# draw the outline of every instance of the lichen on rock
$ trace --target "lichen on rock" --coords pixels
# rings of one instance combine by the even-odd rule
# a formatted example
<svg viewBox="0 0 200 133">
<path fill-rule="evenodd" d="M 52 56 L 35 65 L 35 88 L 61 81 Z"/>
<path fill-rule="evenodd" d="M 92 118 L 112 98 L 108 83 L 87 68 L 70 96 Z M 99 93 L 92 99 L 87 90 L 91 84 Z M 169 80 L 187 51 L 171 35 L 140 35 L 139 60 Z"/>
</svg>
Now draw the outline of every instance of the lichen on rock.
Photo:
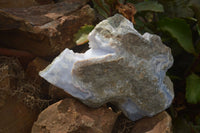
<svg viewBox="0 0 200 133">
<path fill-rule="evenodd" d="M 163 44 L 159 36 L 147 33 L 142 35 L 134 29 L 133 25 L 129 20 L 118 14 L 100 22 L 88 36 L 90 49 L 84 53 L 75 53 L 69 49 L 65 49 L 47 68 L 40 72 L 40 75 L 49 82 L 63 89 L 73 96 L 81 100 L 82 102 L 91 107 L 98 107 L 108 102 L 110 102 L 117 106 L 130 120 L 136 120 L 146 116 L 152 116 L 164 110 L 170 106 L 174 96 L 173 85 L 170 79 L 166 75 L 166 71 L 173 65 L 173 59 L 170 48 L 169 48 Z"/>
</svg>

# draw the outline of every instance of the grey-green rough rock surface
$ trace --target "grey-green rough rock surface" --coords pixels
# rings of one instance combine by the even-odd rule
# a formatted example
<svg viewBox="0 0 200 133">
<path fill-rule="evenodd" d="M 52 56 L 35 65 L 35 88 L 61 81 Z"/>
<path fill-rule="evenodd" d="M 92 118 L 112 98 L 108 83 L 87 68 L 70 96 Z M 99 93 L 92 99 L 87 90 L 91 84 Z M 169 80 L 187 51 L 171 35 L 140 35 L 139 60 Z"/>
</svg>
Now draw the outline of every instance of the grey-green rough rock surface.
<svg viewBox="0 0 200 133">
<path fill-rule="evenodd" d="M 170 48 L 169 48 L 162 43 L 159 36 L 146 33 L 142 35 L 135 30 L 131 22 L 117 13 L 116 15 L 105 20 L 99 23 L 89 35 L 89 41 L 90 49 L 83 54 L 79 53 L 75 53 L 69 49 L 65 49 L 46 69 L 40 72 L 40 76 L 41 76 L 51 83 L 63 89 L 75 97 L 81 100 L 82 102 L 91 107 L 98 107 L 108 102 L 111 102 L 121 109 L 126 116 L 132 120 L 136 120 L 146 116 L 152 116 L 168 108 L 172 101 L 174 96 L 173 89 L 173 85 L 169 78 L 166 75 L 166 71 L 173 65 L 173 59 Z"/>
</svg>

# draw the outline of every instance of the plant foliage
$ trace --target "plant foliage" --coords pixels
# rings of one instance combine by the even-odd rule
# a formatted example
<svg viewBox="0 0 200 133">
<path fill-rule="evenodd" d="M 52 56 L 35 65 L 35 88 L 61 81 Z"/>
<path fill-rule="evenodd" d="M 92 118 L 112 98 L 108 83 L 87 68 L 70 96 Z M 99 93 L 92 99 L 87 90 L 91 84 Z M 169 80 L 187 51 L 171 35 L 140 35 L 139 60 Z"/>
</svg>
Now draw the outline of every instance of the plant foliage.
<svg viewBox="0 0 200 133">
<path fill-rule="evenodd" d="M 166 18 L 161 20 L 160 19 L 159 24 L 160 28 L 164 31 L 168 31 L 172 36 L 172 37 L 176 38 L 181 47 L 185 48 L 183 49 L 185 50 L 189 53 L 195 54 L 195 51 L 192 40 L 192 33 L 190 27 L 186 22 L 185 20 L 178 18 L 169 19 L 171 18 Z"/>
<path fill-rule="evenodd" d="M 92 30 L 94 27 L 93 25 L 85 25 L 81 27 L 78 32 L 74 35 L 74 39 L 77 45 L 81 45 L 87 43 L 88 41 L 88 35 Z"/>
<path fill-rule="evenodd" d="M 138 12 L 145 11 L 161 12 L 164 12 L 164 9 L 162 5 L 155 1 L 145 1 L 137 4 L 135 4 L 135 7 Z"/>
<path fill-rule="evenodd" d="M 199 102 L 200 102 L 200 77 L 197 75 L 193 73 L 192 75 L 191 73 L 191 75 L 187 77 L 186 82 L 186 98 L 189 103 L 193 103 L 195 104 Z"/>
</svg>

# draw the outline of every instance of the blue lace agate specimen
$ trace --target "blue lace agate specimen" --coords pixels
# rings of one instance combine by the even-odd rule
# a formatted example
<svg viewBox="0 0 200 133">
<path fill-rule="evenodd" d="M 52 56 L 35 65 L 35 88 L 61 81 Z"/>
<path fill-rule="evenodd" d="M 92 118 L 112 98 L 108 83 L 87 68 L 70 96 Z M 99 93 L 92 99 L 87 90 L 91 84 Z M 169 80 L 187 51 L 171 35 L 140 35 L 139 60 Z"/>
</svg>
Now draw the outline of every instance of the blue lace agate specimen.
<svg viewBox="0 0 200 133">
<path fill-rule="evenodd" d="M 89 35 L 89 43 L 90 49 L 84 53 L 74 53 L 72 50 L 66 49 L 45 69 L 39 73 L 44 79 L 58 87 L 62 88 L 67 92 L 80 100 L 85 104 L 91 107 L 98 107 L 108 102 L 112 103 L 118 107 L 128 118 L 134 121 L 145 116 L 152 116 L 164 110 L 170 106 L 174 96 L 173 85 L 169 78 L 166 75 L 166 71 L 173 65 L 173 59 L 170 48 L 169 48 L 163 44 L 159 36 L 146 33 L 142 35 L 135 30 L 131 22 L 121 15 L 117 14 L 116 15 L 105 20 L 99 23 Z"/>
</svg>

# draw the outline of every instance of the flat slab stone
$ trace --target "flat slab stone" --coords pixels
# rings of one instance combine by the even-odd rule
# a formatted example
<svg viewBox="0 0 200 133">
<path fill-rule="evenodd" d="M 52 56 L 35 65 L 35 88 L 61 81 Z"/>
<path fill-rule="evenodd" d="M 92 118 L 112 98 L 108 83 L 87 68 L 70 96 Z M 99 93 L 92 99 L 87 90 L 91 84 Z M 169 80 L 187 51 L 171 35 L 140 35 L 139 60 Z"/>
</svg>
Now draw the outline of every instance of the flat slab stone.
<svg viewBox="0 0 200 133">
<path fill-rule="evenodd" d="M 142 35 L 135 30 L 131 22 L 121 15 L 118 14 L 105 20 L 99 23 L 89 35 L 89 41 L 90 49 L 82 54 L 76 53 L 66 48 L 47 68 L 39 73 L 42 77 L 51 83 L 63 89 L 73 96 L 79 99 L 84 103 L 91 107 L 98 107 L 108 102 L 112 103 L 122 110 L 122 111 L 130 120 L 136 120 L 146 116 L 152 116 L 164 110 L 170 106 L 174 96 L 173 85 L 170 79 L 166 75 L 166 71 L 173 65 L 173 59 L 170 48 L 169 48 L 163 44 L 159 36 L 147 33 Z"/>
<path fill-rule="evenodd" d="M 22 0 L 18 1 L 8 0 L 0 0 L 0 8 L 23 8 L 33 6 L 45 4 L 49 4 L 54 3 L 53 0 Z"/>
<path fill-rule="evenodd" d="M 92 24 L 95 19 L 94 11 L 90 6 L 85 4 L 89 1 L 87 0 L 66 0 L 68 1 L 61 2 L 54 4 L 42 5 L 38 6 L 34 6 L 27 8 L 8 8 L 0 9 L 0 44 L 7 48 L 11 48 L 28 51 L 38 56 L 54 56 L 58 54 L 66 48 L 71 48 L 77 45 L 75 43 L 73 40 L 73 36 L 80 28 L 82 26 L 86 24 Z"/>
</svg>

